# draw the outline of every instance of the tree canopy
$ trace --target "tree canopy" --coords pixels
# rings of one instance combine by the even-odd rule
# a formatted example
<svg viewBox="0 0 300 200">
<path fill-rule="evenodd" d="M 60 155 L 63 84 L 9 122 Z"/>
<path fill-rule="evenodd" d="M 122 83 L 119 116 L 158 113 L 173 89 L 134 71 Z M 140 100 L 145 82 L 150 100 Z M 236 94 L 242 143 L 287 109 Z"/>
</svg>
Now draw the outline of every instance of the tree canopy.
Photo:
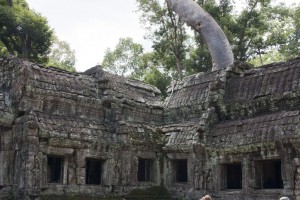
<svg viewBox="0 0 300 200">
<path fill-rule="evenodd" d="M 38 13 L 30 9 L 26 1 L 24 0 L 0 0 L 0 56 L 7 55 L 9 54 L 34 62 L 63 69 L 69 71 L 75 71 L 75 67 L 74 67 L 76 59 L 74 50 L 71 50 L 70 46 L 67 42 L 59 40 L 52 29 L 48 24 L 47 19 L 42 16 Z"/>
<path fill-rule="evenodd" d="M 0 42 L 1 54 L 9 54 L 13 55 L 33 61 L 33 62 L 44 63 L 47 61 L 50 45 L 51 47 L 51 38 L 53 31 L 49 26 L 46 19 L 39 14 L 29 9 L 28 5 L 25 0 L 17 0 L 13 1 L 7 0 L 0 0 Z"/>
<path fill-rule="evenodd" d="M 66 41 L 62 41 L 57 38 L 57 36 L 53 35 L 51 48 L 50 49 L 50 53 L 49 53 L 47 66 L 52 66 L 72 72 L 76 71 L 75 67 L 74 66 L 76 61 L 75 52 L 75 51 L 71 49 L 70 45 Z"/>
<path fill-rule="evenodd" d="M 119 41 L 114 50 L 109 49 L 109 48 L 106 50 L 104 58 L 102 62 L 102 67 L 107 69 L 109 71 L 117 74 L 122 76 L 131 74 L 135 74 L 138 73 L 139 67 L 139 58 L 143 53 L 143 49 L 142 45 L 137 43 L 133 42 L 132 38 L 120 38 Z"/>
<path fill-rule="evenodd" d="M 283 4 L 274 4 L 269 0 L 243 0 L 244 7 L 242 10 L 238 10 L 235 3 L 231 0 L 196 0 L 218 23 L 227 37 L 233 50 L 235 60 L 252 63 L 257 66 L 277 61 L 283 61 L 300 55 L 300 6 L 287 7 Z M 201 36 L 192 29 L 186 26 L 176 14 L 168 8 L 166 4 L 159 0 L 136 0 L 141 19 L 141 24 L 146 28 L 147 32 L 146 38 L 150 39 L 153 43 L 153 51 L 145 53 L 141 51 L 130 59 L 137 61 L 134 66 L 126 64 L 121 65 L 113 60 L 118 60 L 117 55 L 106 68 L 122 69 L 124 71 L 126 68 L 131 70 L 131 76 L 145 81 L 146 80 L 157 86 L 159 81 L 151 82 L 155 76 L 160 77 L 164 76 L 163 80 L 169 83 L 171 79 L 175 80 L 180 79 L 184 76 L 203 71 L 209 71 L 212 67 L 211 58 L 206 44 Z M 160 88 L 164 84 L 159 84 Z M 122 55 L 121 51 L 117 54 Z"/>
<path fill-rule="evenodd" d="M 186 75 L 184 65 L 187 57 L 185 52 L 188 52 L 188 36 L 186 26 L 182 20 L 181 21 L 178 15 L 177 15 L 164 4 L 163 4 L 158 0 L 137 0 L 138 10 L 140 14 L 140 21 L 148 31 L 148 35 L 146 37 L 153 42 L 153 49 L 156 57 L 164 67 L 166 69 L 175 72 L 174 75 L 181 78 Z"/>
</svg>

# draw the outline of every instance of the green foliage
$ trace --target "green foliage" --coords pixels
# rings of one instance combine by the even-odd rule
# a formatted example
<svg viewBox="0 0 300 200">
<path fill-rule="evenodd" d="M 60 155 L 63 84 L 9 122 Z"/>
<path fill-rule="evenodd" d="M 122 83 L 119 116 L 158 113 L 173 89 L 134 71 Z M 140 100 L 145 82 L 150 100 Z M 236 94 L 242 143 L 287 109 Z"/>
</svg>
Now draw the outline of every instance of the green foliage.
<svg viewBox="0 0 300 200">
<path fill-rule="evenodd" d="M 286 7 L 282 4 L 276 6 L 272 5 L 270 0 L 253 0 L 243 1 L 245 9 L 237 13 L 232 0 L 222 0 L 218 1 L 214 0 L 198 0 L 197 3 L 203 7 L 217 22 L 223 30 L 232 46 L 235 59 L 237 60 L 249 62 L 259 65 L 281 60 L 286 60 L 300 55 L 299 50 L 299 7 L 292 9 Z M 197 44 L 189 47 L 185 53 L 186 57 L 182 60 L 186 70 L 186 74 L 209 70 L 212 67 L 211 58 L 206 45 L 201 37 L 198 36 L 198 33 L 195 33 L 195 37 L 191 39 Z"/>
<path fill-rule="evenodd" d="M 206 44 L 203 43 L 203 41 L 199 41 L 200 39 L 200 37 L 199 37 L 194 40 L 198 41 L 200 45 L 196 46 L 192 46 L 190 47 L 188 53 L 187 51 L 188 59 L 185 60 L 184 65 L 187 66 L 188 66 L 187 69 L 186 74 L 189 75 L 194 74 L 200 72 L 204 72 L 209 71 L 212 67 L 211 56 L 206 45 Z"/>
<path fill-rule="evenodd" d="M 102 62 L 102 67 L 113 73 L 115 73 L 122 76 L 131 74 L 134 75 L 139 72 L 138 71 L 139 67 L 138 65 L 139 61 L 139 55 L 140 57 L 143 53 L 143 49 L 142 45 L 133 42 L 132 38 L 121 38 L 116 46 L 114 50 L 108 49 L 106 50 L 104 58 Z"/>
<path fill-rule="evenodd" d="M 284 18 L 284 19 L 280 28 L 279 26 L 279 31 L 281 34 L 285 34 L 287 36 L 287 40 L 282 43 L 279 49 L 280 54 L 282 54 L 285 58 L 286 59 L 290 59 L 295 57 L 300 56 L 300 6 L 286 10 L 289 15 L 288 17 Z"/>
<path fill-rule="evenodd" d="M 48 25 L 47 20 L 39 14 L 29 9 L 27 3 L 23 0 L 19 0 L 13 1 L 13 5 L 9 5 L 7 0 L 0 0 L 0 47 L 1 55 L 8 54 L 15 55 L 19 57 L 28 59 L 33 62 L 44 63 L 47 61 L 47 56 L 51 43 L 52 31 Z"/>
<path fill-rule="evenodd" d="M 75 55 L 75 51 L 71 49 L 69 43 L 68 43 L 65 41 L 61 41 L 55 36 L 53 36 L 53 42 L 51 47 L 51 51 L 49 55 L 49 60 L 47 64 L 47 66 L 51 66 L 55 67 L 72 72 L 75 72 L 76 70 L 74 66 L 76 61 Z"/>
<path fill-rule="evenodd" d="M 0 42 L 0 56 L 4 56 L 9 54 L 6 47 L 5 46 L 2 42 L 1 40 Z"/>
<path fill-rule="evenodd" d="M 153 43 L 153 47 L 156 57 L 164 67 L 166 69 L 175 72 L 177 77 L 182 77 L 185 73 L 185 68 L 183 64 L 186 57 L 187 48 L 188 50 L 187 43 L 188 37 L 186 32 L 186 28 L 184 24 L 174 12 L 168 9 L 166 3 L 160 4 L 160 0 L 137 0 L 138 10 L 142 16 L 140 18 L 142 25 L 143 23 L 149 32 L 147 38 L 151 39 Z"/>
<path fill-rule="evenodd" d="M 171 79 L 175 80 L 179 79 L 183 76 L 201 72 L 209 71 L 212 67 L 211 58 L 207 47 L 203 40 L 199 34 L 191 32 L 176 15 L 158 0 L 137 0 L 138 10 L 141 16 L 140 20 L 148 31 L 146 38 L 150 39 L 153 43 L 153 52 L 143 53 L 141 45 L 136 44 L 132 46 L 132 40 L 125 43 L 120 41 L 115 50 L 107 49 L 105 60 L 102 64 L 105 68 L 109 68 L 113 72 L 123 75 L 130 75 L 130 77 L 142 80 L 157 87 L 166 95 L 166 88 L 169 84 Z M 235 59 L 248 62 L 257 65 L 265 64 L 276 61 L 280 61 L 292 58 L 300 55 L 300 7 L 288 8 L 283 5 L 274 6 L 269 0 L 244 0 L 245 9 L 241 11 L 237 12 L 232 0 L 196 0 L 216 20 L 223 30 L 232 46 Z"/>
<path fill-rule="evenodd" d="M 264 24 L 264 30 L 260 31 L 260 36 L 255 36 L 250 39 L 254 42 L 250 46 L 250 51 L 246 53 L 248 57 L 247 61 L 257 66 L 273 62 L 280 61 L 284 61 L 296 57 L 300 55 L 300 51 L 299 44 L 300 46 L 299 34 L 297 37 L 297 33 L 300 27 L 297 27 L 297 23 L 299 23 L 299 17 L 297 17 L 297 11 L 300 7 L 292 8 L 288 8 L 283 5 L 274 6 L 270 6 L 262 7 L 260 15 Z"/>
<path fill-rule="evenodd" d="M 266 34 L 267 36 L 269 30 L 268 21 L 266 17 L 265 11 L 271 8 L 269 2 L 263 1 L 248 1 L 246 9 L 242 11 L 240 15 L 236 17 L 236 23 L 232 24 L 231 29 L 230 29 L 234 35 L 233 42 L 232 40 L 234 55 L 237 60 L 245 61 L 258 55 L 262 53 L 268 47 L 267 43 L 267 39 Z"/>
<path fill-rule="evenodd" d="M 170 82 L 171 78 L 168 74 L 162 70 L 157 69 L 161 64 L 159 58 L 158 60 L 154 52 L 147 53 L 143 53 L 143 49 L 141 44 L 136 43 L 135 44 L 131 38 L 121 38 L 116 46 L 114 50 L 108 49 L 106 52 L 104 58 L 102 62 L 102 67 L 113 73 L 144 81 L 145 82 L 155 86 L 162 91 L 162 97 L 166 97 L 166 89 Z"/>
<path fill-rule="evenodd" d="M 162 93 L 162 95 L 161 93 L 163 99 L 167 97 L 167 87 L 169 86 L 172 79 L 168 74 L 160 71 L 157 68 L 153 67 L 146 71 L 143 81 L 146 83 L 156 86 Z"/>
<path fill-rule="evenodd" d="M 164 68 L 167 71 L 171 74 L 173 79 L 179 79 L 183 76 L 211 69 L 212 65 L 210 55 L 206 45 L 201 37 L 200 38 L 197 32 L 195 36 L 192 36 L 190 29 L 181 21 L 175 13 L 168 9 L 166 4 L 160 4 L 160 1 L 156 0 L 137 0 L 138 6 L 138 10 L 141 15 L 141 21 L 146 27 L 149 32 L 147 36 L 153 41 L 153 47 L 156 58 Z M 200 0 L 197 2 L 214 17 L 218 22 L 223 24 L 222 28 L 229 36 L 231 33 L 227 27 L 233 21 L 233 17 L 230 14 L 232 7 L 229 0 L 221 0 L 218 6 L 215 0 L 203 1 L 205 0 Z"/>
</svg>

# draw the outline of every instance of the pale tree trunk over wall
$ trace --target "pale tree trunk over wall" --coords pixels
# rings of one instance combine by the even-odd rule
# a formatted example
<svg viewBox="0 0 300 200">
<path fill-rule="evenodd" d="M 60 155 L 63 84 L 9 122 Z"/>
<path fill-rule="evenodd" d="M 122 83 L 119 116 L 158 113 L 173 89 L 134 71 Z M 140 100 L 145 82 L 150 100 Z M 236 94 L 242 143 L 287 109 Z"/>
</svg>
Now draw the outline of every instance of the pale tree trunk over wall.
<svg viewBox="0 0 300 200">
<path fill-rule="evenodd" d="M 198 4 L 192 0 L 166 0 L 169 8 L 178 14 L 181 19 L 189 25 L 191 26 L 198 32 L 202 35 L 207 45 L 212 58 L 213 69 L 211 70 L 216 70 L 220 69 L 225 68 L 233 64 L 234 58 L 233 60 L 233 55 L 231 47 L 224 33 L 220 27 L 214 19 L 202 8 Z"/>
</svg>

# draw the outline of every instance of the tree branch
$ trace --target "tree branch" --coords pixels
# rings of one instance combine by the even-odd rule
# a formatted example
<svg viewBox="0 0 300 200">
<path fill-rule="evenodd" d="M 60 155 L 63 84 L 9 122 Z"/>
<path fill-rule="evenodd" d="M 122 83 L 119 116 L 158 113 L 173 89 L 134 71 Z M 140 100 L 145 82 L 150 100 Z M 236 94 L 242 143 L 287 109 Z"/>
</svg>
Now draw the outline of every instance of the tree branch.
<svg viewBox="0 0 300 200">
<path fill-rule="evenodd" d="M 166 0 L 169 8 L 178 14 L 180 18 L 202 35 L 207 45 L 212 58 L 213 70 L 217 70 L 220 69 L 225 68 L 233 64 L 233 54 L 229 43 L 225 35 L 219 26 L 213 18 L 202 8 L 198 4 L 192 0 Z"/>
</svg>

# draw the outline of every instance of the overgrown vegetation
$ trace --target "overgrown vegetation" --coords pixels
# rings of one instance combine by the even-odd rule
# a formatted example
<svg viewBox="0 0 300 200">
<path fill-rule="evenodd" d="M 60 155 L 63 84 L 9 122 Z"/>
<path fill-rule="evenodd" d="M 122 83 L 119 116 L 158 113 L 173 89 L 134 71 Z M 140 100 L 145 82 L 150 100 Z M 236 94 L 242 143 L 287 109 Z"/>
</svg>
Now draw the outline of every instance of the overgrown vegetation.
<svg viewBox="0 0 300 200">
<path fill-rule="evenodd" d="M 26 1 L 24 0 L 0 0 L 0 56 L 13 55 L 37 63 L 43 64 L 49 66 L 49 65 L 70 71 L 75 71 L 74 64 L 75 66 L 75 53 L 70 49 L 69 44 L 63 41 L 59 41 L 57 37 L 54 36 L 54 31 L 48 24 L 47 19 L 36 12 L 30 9 Z"/>
<path fill-rule="evenodd" d="M 111 68 L 116 63 L 122 67 L 123 75 L 142 80 L 158 87 L 165 96 L 166 92 L 166 86 L 169 85 L 171 80 L 177 80 L 185 76 L 199 72 L 204 72 L 209 71 L 212 67 L 211 58 L 206 45 L 201 37 L 182 22 L 175 13 L 168 9 L 165 1 L 155 0 L 136 0 L 140 16 L 141 24 L 146 28 L 147 32 L 146 38 L 150 39 L 153 43 L 153 52 L 145 52 L 140 48 L 137 55 L 134 46 L 141 46 L 128 37 L 126 40 L 131 42 L 121 48 L 126 49 L 125 53 L 111 53 L 120 50 L 120 43 L 117 45 L 115 50 L 110 50 L 106 54 L 102 63 L 105 68 Z M 269 0 L 246 0 L 238 4 L 231 0 L 197 0 L 197 3 L 203 7 L 218 23 L 225 33 L 232 47 L 235 59 L 241 61 L 248 62 L 258 66 L 278 61 L 284 61 L 295 57 L 300 56 L 300 6 L 287 7 L 283 3 L 275 5 Z M 113 62 L 108 65 L 106 61 L 112 57 L 114 58 Z M 241 11 L 240 4 L 244 4 Z M 135 63 L 133 68 L 131 63 Z"/>
</svg>

